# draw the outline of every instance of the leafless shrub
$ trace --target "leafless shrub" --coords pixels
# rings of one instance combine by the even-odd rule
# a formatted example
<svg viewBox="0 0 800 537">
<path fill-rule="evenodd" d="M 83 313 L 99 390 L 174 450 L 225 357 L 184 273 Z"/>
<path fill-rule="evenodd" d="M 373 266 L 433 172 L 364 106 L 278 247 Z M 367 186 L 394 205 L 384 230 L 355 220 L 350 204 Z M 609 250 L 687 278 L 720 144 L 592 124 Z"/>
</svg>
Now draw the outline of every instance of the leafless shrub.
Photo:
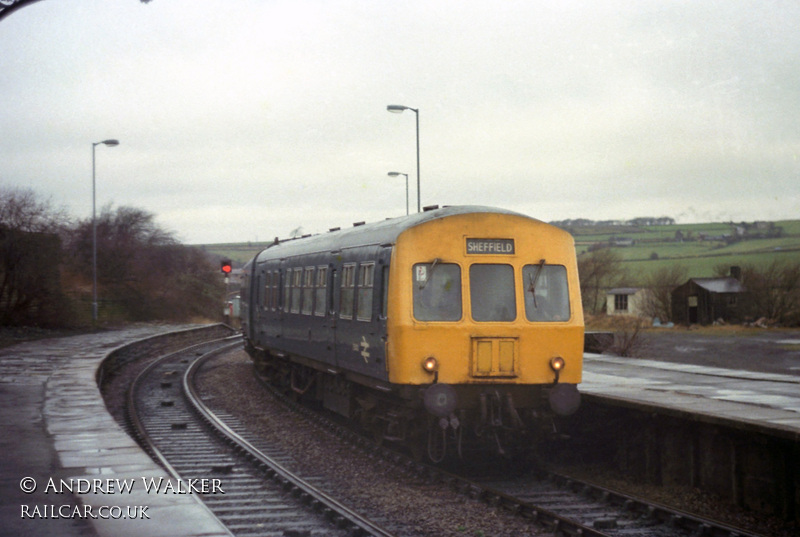
<svg viewBox="0 0 800 537">
<path fill-rule="evenodd" d="M 646 347 L 647 341 L 643 330 L 648 324 L 646 320 L 638 317 L 622 316 L 617 316 L 612 319 L 612 323 L 614 332 L 614 341 L 612 346 L 608 350 L 613 354 L 624 357 L 641 357 Z"/>
</svg>

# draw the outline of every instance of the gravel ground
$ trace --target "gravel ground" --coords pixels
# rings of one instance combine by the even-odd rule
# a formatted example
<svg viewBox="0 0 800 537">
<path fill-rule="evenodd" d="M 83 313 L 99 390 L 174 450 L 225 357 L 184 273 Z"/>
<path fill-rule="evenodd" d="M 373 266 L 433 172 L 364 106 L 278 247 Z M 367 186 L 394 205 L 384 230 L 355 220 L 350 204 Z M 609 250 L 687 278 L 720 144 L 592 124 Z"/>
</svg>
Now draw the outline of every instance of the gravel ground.
<svg viewBox="0 0 800 537">
<path fill-rule="evenodd" d="M 285 452 L 291 454 L 301 475 L 325 477 L 325 491 L 356 511 L 367 514 L 372 519 L 390 527 L 400 536 L 475 537 L 533 536 L 546 534 L 524 520 L 455 493 L 441 485 L 432 485 L 350 447 L 331 434 L 307 423 L 303 418 L 275 403 L 254 378 L 251 362 L 243 350 L 215 359 L 203 369 L 201 378 L 203 393 L 213 397 L 208 403 L 219 407 L 236 416 L 253 434 L 277 440 Z"/>
</svg>

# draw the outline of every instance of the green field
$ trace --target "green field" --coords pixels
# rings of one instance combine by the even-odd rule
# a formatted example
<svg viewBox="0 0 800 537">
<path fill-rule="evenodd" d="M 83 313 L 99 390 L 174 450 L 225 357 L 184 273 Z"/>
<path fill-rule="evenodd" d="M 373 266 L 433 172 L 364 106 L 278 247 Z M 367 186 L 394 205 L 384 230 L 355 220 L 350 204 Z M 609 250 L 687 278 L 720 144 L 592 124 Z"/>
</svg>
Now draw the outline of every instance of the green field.
<svg viewBox="0 0 800 537">
<path fill-rule="evenodd" d="M 582 226 L 569 229 L 576 241 L 576 250 L 579 255 L 587 255 L 589 249 L 616 239 L 624 238 L 634 241 L 632 246 L 611 246 L 623 261 L 622 265 L 627 274 L 627 285 L 634 286 L 641 285 L 643 279 L 652 272 L 666 266 L 682 265 L 686 267 L 689 277 L 714 277 L 716 267 L 745 266 L 750 265 L 765 266 L 775 261 L 800 264 L 800 220 L 774 222 L 771 226 L 747 226 L 742 235 L 737 235 L 737 226 L 729 223 L 679 224 L 664 226 Z M 270 243 L 237 243 L 198 245 L 210 255 L 231 259 L 236 267 L 240 267 Z M 682 243 L 676 240 L 677 235 L 684 237 Z"/>
<path fill-rule="evenodd" d="M 686 267 L 688 277 L 710 277 L 716 275 L 716 267 L 744 266 L 751 265 L 763 267 L 775 262 L 800 264 L 800 220 L 774 222 L 770 225 L 744 227 L 726 223 L 691 224 L 664 226 L 623 227 L 617 228 L 606 227 L 599 229 L 588 226 L 570 230 L 574 234 L 578 255 L 587 255 L 590 248 L 624 238 L 635 242 L 630 246 L 611 246 L 623 261 L 622 265 L 627 274 L 627 285 L 634 286 L 640 285 L 649 274 L 658 269 L 679 265 Z M 678 235 L 682 237 L 682 241 L 676 240 Z"/>
</svg>

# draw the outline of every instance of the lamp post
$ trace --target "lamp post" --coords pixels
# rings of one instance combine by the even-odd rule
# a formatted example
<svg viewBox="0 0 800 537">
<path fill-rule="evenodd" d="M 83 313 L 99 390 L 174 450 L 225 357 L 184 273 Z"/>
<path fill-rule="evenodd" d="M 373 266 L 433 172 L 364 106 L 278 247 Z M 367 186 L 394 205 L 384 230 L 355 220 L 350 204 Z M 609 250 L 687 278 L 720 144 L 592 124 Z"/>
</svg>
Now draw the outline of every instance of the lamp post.
<svg viewBox="0 0 800 537">
<path fill-rule="evenodd" d="M 97 283 L 97 237 L 96 214 L 96 182 L 95 178 L 96 174 L 95 157 L 95 147 L 102 144 L 111 147 L 119 145 L 119 141 L 115 139 L 108 139 L 100 142 L 92 143 L 92 270 L 93 278 L 92 291 L 93 295 L 92 310 L 92 321 L 94 326 L 97 322 L 98 316 Z"/>
<path fill-rule="evenodd" d="M 409 215 L 409 189 L 408 174 L 400 172 L 396 172 L 388 172 L 388 176 L 392 177 L 396 177 L 401 175 L 405 176 L 406 190 L 406 214 Z"/>
<path fill-rule="evenodd" d="M 419 109 L 417 109 L 401 105 L 387 105 L 387 111 L 394 113 L 401 113 L 406 110 L 410 110 L 414 112 L 416 116 L 416 143 L 417 177 L 417 209 L 419 213 L 421 211 L 420 178 L 420 154 L 419 131 Z"/>
</svg>

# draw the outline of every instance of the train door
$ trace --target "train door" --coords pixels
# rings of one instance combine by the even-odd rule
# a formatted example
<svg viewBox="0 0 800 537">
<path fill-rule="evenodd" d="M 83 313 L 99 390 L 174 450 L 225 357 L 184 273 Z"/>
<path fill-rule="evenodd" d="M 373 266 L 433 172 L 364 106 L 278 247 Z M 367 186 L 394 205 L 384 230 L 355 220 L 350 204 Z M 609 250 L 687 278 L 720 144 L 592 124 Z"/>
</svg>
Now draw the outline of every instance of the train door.
<svg viewBox="0 0 800 537">
<path fill-rule="evenodd" d="M 339 295 L 336 291 L 339 287 L 340 272 L 333 264 L 330 268 L 330 273 L 327 290 L 328 296 L 328 303 L 327 320 L 329 332 L 327 350 L 329 353 L 329 362 L 335 365 L 339 365 L 337 349 L 337 322 L 339 307 Z"/>
<path fill-rule="evenodd" d="M 310 288 L 307 292 L 304 301 L 304 307 L 309 325 L 309 340 L 312 345 L 310 351 L 316 359 L 335 365 L 336 361 L 335 352 L 336 319 L 332 312 L 331 289 L 336 272 L 330 264 L 323 264 L 326 259 L 318 258 L 313 260 L 315 266 L 307 268 L 311 273 L 308 277 Z"/>
<path fill-rule="evenodd" d="M 382 301 L 383 263 L 379 261 L 380 252 L 377 247 L 364 247 L 350 252 L 349 259 L 344 259 L 334 288 L 336 296 L 336 363 L 340 368 L 381 379 L 386 379 L 385 350 L 385 319 L 382 315 Z"/>
</svg>

